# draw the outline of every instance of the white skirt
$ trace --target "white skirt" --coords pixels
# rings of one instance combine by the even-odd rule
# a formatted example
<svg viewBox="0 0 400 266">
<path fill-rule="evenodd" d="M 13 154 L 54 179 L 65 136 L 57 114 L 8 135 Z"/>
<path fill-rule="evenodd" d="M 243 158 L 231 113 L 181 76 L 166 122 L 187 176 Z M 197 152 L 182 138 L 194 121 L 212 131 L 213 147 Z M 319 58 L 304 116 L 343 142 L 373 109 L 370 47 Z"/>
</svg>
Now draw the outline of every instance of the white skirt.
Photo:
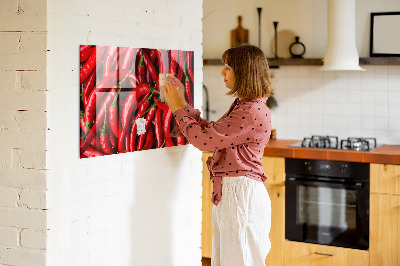
<svg viewBox="0 0 400 266">
<path fill-rule="evenodd" d="M 263 183 L 243 176 L 237 177 L 222 177 L 222 195 L 221 200 L 217 206 L 213 205 L 212 216 L 213 229 L 212 246 L 212 266 L 261 266 L 265 265 L 265 259 L 271 247 L 269 235 L 271 224 L 271 202 L 267 191 Z"/>
</svg>

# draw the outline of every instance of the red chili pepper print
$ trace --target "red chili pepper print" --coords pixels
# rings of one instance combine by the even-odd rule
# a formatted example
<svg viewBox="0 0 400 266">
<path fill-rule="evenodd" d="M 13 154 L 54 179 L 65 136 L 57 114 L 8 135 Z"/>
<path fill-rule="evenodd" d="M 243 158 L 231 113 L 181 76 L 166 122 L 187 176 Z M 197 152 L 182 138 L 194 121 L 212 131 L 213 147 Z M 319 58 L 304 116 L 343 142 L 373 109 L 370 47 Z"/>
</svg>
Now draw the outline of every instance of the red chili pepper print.
<svg viewBox="0 0 400 266">
<path fill-rule="evenodd" d="M 186 55 L 187 71 L 192 82 L 194 83 L 193 65 L 193 51 L 188 51 L 187 50 Z"/>
<path fill-rule="evenodd" d="M 168 111 L 164 112 L 164 115 L 163 120 L 164 118 L 163 129 L 164 137 L 166 144 L 167 147 L 175 146 L 172 140 L 169 136 L 170 132 L 170 126 L 172 115 L 173 114 L 171 110 L 169 108 Z"/>
<path fill-rule="evenodd" d="M 80 70 L 80 84 L 83 84 L 93 71 L 95 70 L 96 66 L 96 54 L 101 53 L 101 47 L 96 47 L 89 58 Z"/>
<path fill-rule="evenodd" d="M 162 119 L 161 114 L 162 116 L 162 110 L 159 108 L 158 107 L 154 116 L 154 131 L 157 143 L 156 148 L 161 148 L 162 146 L 164 141 L 163 136 L 162 124 Z"/>
<path fill-rule="evenodd" d="M 80 61 L 81 63 L 85 62 L 89 59 L 93 52 L 95 52 L 95 48 L 89 48 L 83 51 L 81 51 L 80 56 Z"/>
<path fill-rule="evenodd" d="M 109 138 L 109 137 L 106 131 L 107 113 L 105 109 L 105 117 L 103 126 L 101 130 L 100 131 L 100 144 L 102 149 L 104 153 L 105 154 L 109 155 L 113 153 Z"/>
<path fill-rule="evenodd" d="M 177 79 L 180 81 L 182 81 L 184 69 L 185 69 L 185 60 L 183 51 L 180 50 L 179 53 L 179 59 L 178 70 Z"/>
<path fill-rule="evenodd" d="M 178 57 L 178 51 L 176 50 L 171 50 L 170 55 L 170 63 L 169 74 L 177 75 L 176 74 L 177 63 Z"/>
<path fill-rule="evenodd" d="M 118 47 L 114 46 L 109 46 L 106 52 L 104 65 L 103 66 L 103 76 L 106 77 L 111 71 L 112 67 L 114 67 L 114 62 L 115 58 L 113 57 L 116 57 L 118 52 Z"/>
<path fill-rule="evenodd" d="M 88 79 L 85 81 L 84 86 L 82 93 L 82 97 L 84 105 L 85 106 L 87 106 L 88 99 L 95 85 L 96 75 L 96 71 L 93 71 Z"/>
<path fill-rule="evenodd" d="M 191 87 L 191 83 L 188 76 L 185 73 L 185 82 L 184 86 L 185 88 L 185 92 L 189 105 L 194 106 L 193 100 Z"/>
<path fill-rule="evenodd" d="M 146 138 L 145 143 L 142 149 L 140 150 L 146 150 L 151 149 L 153 145 L 155 142 L 153 129 L 150 127 L 146 134 Z"/>
<path fill-rule="evenodd" d="M 187 102 L 193 106 L 193 52 L 188 52 L 177 50 L 170 50 L 108 46 L 80 45 L 80 52 L 80 125 L 80 158 L 86 158 L 128 152 L 141 151 L 156 148 L 169 147 L 177 145 L 184 145 L 188 141 L 183 137 L 169 138 L 173 113 L 165 103 L 160 101 L 159 83 L 158 78 L 160 74 L 170 74 L 176 76 L 184 85 Z"/>
<path fill-rule="evenodd" d="M 143 60 L 146 66 L 148 71 L 150 74 L 153 81 L 156 81 L 158 79 L 158 75 L 156 70 L 151 60 L 146 52 L 142 49 L 141 50 L 142 55 L 143 59 Z"/>
</svg>

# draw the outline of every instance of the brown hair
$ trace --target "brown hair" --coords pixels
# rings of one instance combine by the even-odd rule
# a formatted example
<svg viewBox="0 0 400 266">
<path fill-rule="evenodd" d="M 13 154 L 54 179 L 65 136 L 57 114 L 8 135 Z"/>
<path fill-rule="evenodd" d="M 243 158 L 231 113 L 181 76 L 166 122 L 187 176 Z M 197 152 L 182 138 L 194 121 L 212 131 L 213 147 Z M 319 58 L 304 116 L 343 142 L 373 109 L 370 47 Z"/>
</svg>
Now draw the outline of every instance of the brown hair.
<svg viewBox="0 0 400 266">
<path fill-rule="evenodd" d="M 242 45 L 226 50 L 222 55 L 221 59 L 223 63 L 228 65 L 234 70 L 235 80 L 234 88 L 229 91 L 226 95 L 233 95 L 240 98 L 248 98 L 252 99 L 262 97 L 268 97 L 273 95 L 269 70 L 268 62 L 262 50 L 255 46 L 246 44 L 247 45 Z"/>
</svg>

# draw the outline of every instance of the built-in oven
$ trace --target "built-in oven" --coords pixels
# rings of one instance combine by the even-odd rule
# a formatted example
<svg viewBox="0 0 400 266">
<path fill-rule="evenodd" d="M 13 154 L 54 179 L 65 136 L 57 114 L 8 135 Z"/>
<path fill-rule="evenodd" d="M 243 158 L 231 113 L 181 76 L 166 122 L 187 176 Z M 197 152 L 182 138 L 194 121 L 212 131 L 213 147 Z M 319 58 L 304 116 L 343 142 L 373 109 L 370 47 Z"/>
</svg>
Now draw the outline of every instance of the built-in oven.
<svg viewBox="0 0 400 266">
<path fill-rule="evenodd" d="M 285 236 L 288 240 L 312 243 L 367 250 L 369 245 L 369 164 L 364 163 L 299 159 L 287 158 L 285 162 L 286 176 L 285 215 Z"/>
</svg>

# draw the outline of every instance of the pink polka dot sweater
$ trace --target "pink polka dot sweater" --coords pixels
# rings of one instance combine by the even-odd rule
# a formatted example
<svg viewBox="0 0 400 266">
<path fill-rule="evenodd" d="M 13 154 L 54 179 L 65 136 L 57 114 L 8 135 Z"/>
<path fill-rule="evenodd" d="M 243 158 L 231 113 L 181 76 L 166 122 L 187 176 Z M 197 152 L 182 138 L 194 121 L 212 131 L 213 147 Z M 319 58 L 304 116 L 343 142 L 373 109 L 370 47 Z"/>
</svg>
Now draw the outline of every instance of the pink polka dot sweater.
<svg viewBox="0 0 400 266">
<path fill-rule="evenodd" d="M 271 127 L 271 120 L 270 111 L 266 105 L 267 96 L 266 98 L 246 99 L 235 99 L 227 113 L 225 113 L 217 122 L 209 122 L 200 117 L 200 110 L 193 109 L 189 104 L 184 109 L 180 109 L 174 112 L 174 116 L 178 124 L 180 132 L 191 142 L 191 144 L 202 151 L 214 151 L 214 155 L 208 158 L 207 163 L 213 185 L 212 203 L 217 206 L 220 201 L 222 195 L 221 181 L 224 176 L 245 176 L 263 182 L 267 179 L 261 163 L 263 155 L 264 149 L 269 140 Z"/>
</svg>

